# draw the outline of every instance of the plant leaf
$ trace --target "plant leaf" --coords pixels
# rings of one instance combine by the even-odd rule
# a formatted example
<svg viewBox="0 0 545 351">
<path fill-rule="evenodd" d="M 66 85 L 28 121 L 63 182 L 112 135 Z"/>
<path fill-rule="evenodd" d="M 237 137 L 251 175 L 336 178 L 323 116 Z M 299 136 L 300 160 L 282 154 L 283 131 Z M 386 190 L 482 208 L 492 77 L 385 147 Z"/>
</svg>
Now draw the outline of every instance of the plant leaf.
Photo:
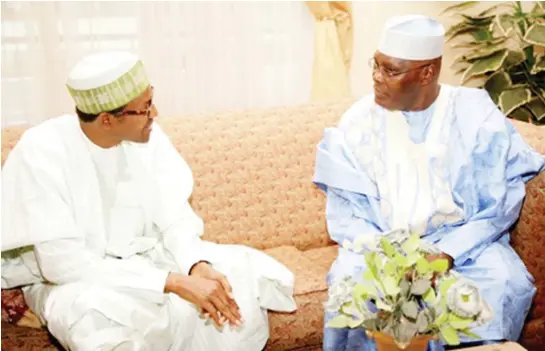
<svg viewBox="0 0 545 351">
<path fill-rule="evenodd" d="M 370 270 L 372 269 L 368 269 L 364 272 L 363 277 L 364 279 L 369 281 L 373 281 L 375 280 L 375 276 L 374 276 L 372 271 Z"/>
<path fill-rule="evenodd" d="M 345 328 L 349 326 L 351 318 L 341 314 L 332 318 L 327 324 L 328 327 L 335 328 Z"/>
<path fill-rule="evenodd" d="M 351 328 L 355 328 L 360 327 L 363 323 L 364 321 L 363 317 L 362 317 L 354 319 L 355 318 L 349 318 L 349 323 L 348 327 Z"/>
<path fill-rule="evenodd" d="M 414 281 L 411 287 L 411 294 L 416 295 L 422 295 L 426 293 L 431 286 L 431 284 L 430 280 L 424 279 L 419 279 L 415 281 Z"/>
<path fill-rule="evenodd" d="M 500 33 L 505 36 L 509 35 L 509 34 L 513 29 L 514 26 L 516 22 L 516 20 L 512 15 L 508 14 L 499 14 L 501 15 L 497 15 L 493 23 L 494 27 L 499 29 Z"/>
<path fill-rule="evenodd" d="M 522 51 L 518 51 L 510 50 L 508 53 L 502 66 L 505 70 L 507 70 L 522 63 L 526 58 L 526 54 Z"/>
<path fill-rule="evenodd" d="M 445 326 L 440 329 L 440 331 L 441 335 L 447 344 L 452 345 L 459 345 L 460 341 L 457 333 L 455 329 L 450 326 Z"/>
<path fill-rule="evenodd" d="M 448 266 L 449 266 L 448 260 L 444 259 L 437 259 L 430 263 L 430 269 L 435 272 L 442 273 L 446 272 L 448 270 Z"/>
<path fill-rule="evenodd" d="M 452 312 L 449 316 L 448 320 L 450 325 L 455 329 L 459 330 L 468 328 L 474 321 L 472 318 L 464 318 L 460 317 L 453 313 Z"/>
<path fill-rule="evenodd" d="M 415 301 L 407 301 L 403 303 L 402 307 L 402 311 L 405 316 L 414 319 L 416 319 L 418 315 L 418 307 Z"/>
<path fill-rule="evenodd" d="M 374 286 L 366 284 L 359 283 L 357 284 L 356 284 L 353 290 L 353 296 L 357 299 L 362 299 L 360 298 L 366 299 L 370 297 L 377 297 L 378 295 Z"/>
<path fill-rule="evenodd" d="M 462 329 L 464 330 L 460 330 L 459 332 L 471 338 L 478 339 L 482 338 L 478 335 L 471 332 L 470 329 Z"/>
<path fill-rule="evenodd" d="M 430 271 L 429 262 L 423 257 L 416 262 L 416 265 L 417 271 L 420 275 L 424 275 Z"/>
<path fill-rule="evenodd" d="M 464 83 L 475 76 L 479 76 L 488 72 L 492 72 L 498 70 L 502 65 L 508 53 L 507 50 L 502 50 L 480 60 L 474 62 L 464 73 L 462 80 Z"/>
<path fill-rule="evenodd" d="M 382 239 L 381 237 L 381 244 L 382 248 L 387 256 L 390 258 L 394 257 L 395 253 L 395 249 L 393 247 L 387 239 L 383 237 Z"/>
<path fill-rule="evenodd" d="M 529 43 L 540 46 L 545 46 L 545 24 L 538 23 L 534 23 L 527 31 L 524 37 L 524 40 Z"/>
<path fill-rule="evenodd" d="M 393 276 L 396 274 L 397 270 L 397 268 L 394 261 L 388 260 L 390 261 L 387 261 L 383 268 L 384 272 L 385 275 L 389 276 Z"/>
<path fill-rule="evenodd" d="M 537 57 L 533 67 L 532 66 L 531 74 L 535 75 L 536 74 L 540 72 L 544 72 L 545 70 L 545 55 L 541 55 Z"/>
<path fill-rule="evenodd" d="M 403 267 L 408 267 L 408 261 L 407 257 L 404 256 L 399 254 L 397 254 L 394 256 L 394 260 L 397 265 Z"/>
<path fill-rule="evenodd" d="M 536 98 L 526 105 L 526 106 L 532 113 L 538 121 L 545 119 L 545 104 L 541 99 L 537 98 Z"/>
<path fill-rule="evenodd" d="M 453 39 L 461 35 L 467 34 L 471 34 L 473 32 L 478 31 L 482 29 L 482 27 L 474 25 L 472 25 L 466 22 L 461 22 L 449 28 L 445 34 L 446 42 L 448 42 Z"/>
<path fill-rule="evenodd" d="M 435 302 L 436 298 L 436 294 L 434 289 L 430 287 L 422 296 L 422 297 L 426 303 L 431 304 Z"/>
<path fill-rule="evenodd" d="M 430 313 L 426 310 L 422 310 L 418 315 L 416 321 L 416 323 L 418 330 L 419 333 L 424 333 L 428 327 L 429 324 L 428 313 Z"/>
<path fill-rule="evenodd" d="M 533 117 L 532 113 L 524 106 L 517 108 L 511 112 L 508 116 L 509 118 L 525 122 L 530 123 Z"/>
<path fill-rule="evenodd" d="M 402 248 L 405 253 L 408 254 L 415 252 L 418 248 L 420 243 L 420 237 L 418 234 L 414 233 L 402 244 Z"/>
<path fill-rule="evenodd" d="M 439 288 L 441 296 L 442 296 L 444 300 L 445 298 L 448 290 L 456 281 L 457 280 L 454 278 L 449 279 L 445 280 L 444 281 L 440 283 L 440 287 Z"/>
<path fill-rule="evenodd" d="M 513 88 L 502 92 L 499 98 L 499 106 L 506 116 L 513 112 L 517 108 L 529 102 L 531 98 L 531 92 L 527 87 L 522 86 L 522 87 Z"/>
<path fill-rule="evenodd" d="M 381 299 L 380 298 L 376 300 L 376 306 L 379 310 L 388 311 L 386 312 L 391 312 L 392 310 L 392 306 L 391 306 L 385 302 Z"/>
<path fill-rule="evenodd" d="M 439 327 L 440 327 L 448 321 L 448 314 L 445 312 L 444 312 L 436 319 L 435 324 Z"/>
<path fill-rule="evenodd" d="M 404 279 L 402 279 L 399 285 L 400 287 L 400 291 L 401 295 L 406 296 L 407 296 L 410 291 L 410 285 L 408 281 Z"/>
<path fill-rule="evenodd" d="M 487 42 L 492 40 L 493 38 L 492 32 L 487 28 L 483 28 L 478 30 L 470 32 L 475 41 L 480 42 Z"/>
<path fill-rule="evenodd" d="M 512 85 L 512 82 L 509 75 L 504 71 L 498 71 L 490 76 L 486 82 L 485 81 L 484 87 L 488 92 L 494 102 L 497 104 L 499 100 L 499 96 L 501 93 Z"/>
<path fill-rule="evenodd" d="M 478 3 L 477 1 L 466 1 L 461 3 L 450 6 L 444 9 L 440 14 L 441 15 L 452 11 L 455 13 L 459 12 L 460 10 L 464 10 L 469 8 L 472 7 Z"/>
<path fill-rule="evenodd" d="M 396 280 L 392 277 L 385 277 L 382 282 L 385 290 L 386 295 L 392 296 L 396 296 L 400 291 L 400 289 L 396 282 Z"/>
</svg>

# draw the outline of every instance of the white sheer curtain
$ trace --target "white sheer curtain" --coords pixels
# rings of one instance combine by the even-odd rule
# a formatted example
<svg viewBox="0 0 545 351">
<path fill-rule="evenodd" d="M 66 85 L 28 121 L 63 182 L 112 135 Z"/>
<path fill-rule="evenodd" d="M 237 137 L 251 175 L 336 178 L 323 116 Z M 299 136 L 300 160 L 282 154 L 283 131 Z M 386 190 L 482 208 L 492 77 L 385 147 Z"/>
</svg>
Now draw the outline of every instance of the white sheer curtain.
<svg viewBox="0 0 545 351">
<path fill-rule="evenodd" d="M 101 49 L 127 49 L 138 53 L 143 60 L 156 91 L 156 102 L 161 114 L 167 116 L 298 104 L 309 101 L 314 39 L 314 20 L 304 2 L 87 2 L 2 2 L 2 126 L 24 123 L 35 124 L 60 114 L 73 111 L 73 104 L 64 86 L 67 74 L 75 62 L 85 54 Z"/>
</svg>

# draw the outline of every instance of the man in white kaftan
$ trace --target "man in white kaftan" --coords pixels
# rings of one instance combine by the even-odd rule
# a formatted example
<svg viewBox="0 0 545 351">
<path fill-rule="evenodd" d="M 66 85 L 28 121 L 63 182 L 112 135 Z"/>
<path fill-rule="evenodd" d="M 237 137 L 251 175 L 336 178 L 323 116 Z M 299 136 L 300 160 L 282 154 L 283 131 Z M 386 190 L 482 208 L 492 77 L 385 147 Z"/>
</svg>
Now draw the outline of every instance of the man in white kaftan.
<svg viewBox="0 0 545 351">
<path fill-rule="evenodd" d="M 153 93 L 141 61 L 133 54 L 122 52 L 106 52 L 85 57 L 71 72 L 67 86 L 76 104 L 78 116 L 67 115 L 52 119 L 28 130 L 10 154 L 3 169 L 2 288 L 22 286 L 27 303 L 64 347 L 70 350 L 262 350 L 269 337 L 267 310 L 294 311 L 293 274 L 277 261 L 254 249 L 236 245 L 222 245 L 201 241 L 203 222 L 193 211 L 188 202 L 193 186 L 193 178 L 188 166 L 153 119 L 157 114 L 152 101 Z"/>
<path fill-rule="evenodd" d="M 420 233 L 423 239 L 435 245 L 443 254 L 428 259 L 445 258 L 449 260 L 451 268 L 477 283 L 484 298 L 495 314 L 493 320 L 473 331 L 485 341 L 518 339 L 535 292 L 532 277 L 509 243 L 509 230 L 518 217 L 525 194 L 525 183 L 544 168 L 545 159 L 527 145 L 484 90 L 438 84 L 444 36 L 443 27 L 433 19 L 416 15 L 392 18 L 388 21 L 377 52 L 370 63 L 373 69 L 374 92 L 354 104 L 342 117 L 337 127 L 325 129 L 323 140 L 318 144 L 314 182 L 327 193 L 326 215 L 329 235 L 340 245 L 339 253 L 327 277 L 329 287 L 348 275 L 359 281 L 366 268 L 363 256 L 346 248 L 359 236 L 377 236 L 399 229 Z M 375 343 L 367 338 L 364 329 L 337 329 L 325 327 L 324 350 L 375 350 Z M 431 342 L 429 349 L 443 350 L 441 343 Z M 336 314 L 326 313 L 326 323 Z M 462 342 L 474 341 L 463 337 Z"/>
</svg>

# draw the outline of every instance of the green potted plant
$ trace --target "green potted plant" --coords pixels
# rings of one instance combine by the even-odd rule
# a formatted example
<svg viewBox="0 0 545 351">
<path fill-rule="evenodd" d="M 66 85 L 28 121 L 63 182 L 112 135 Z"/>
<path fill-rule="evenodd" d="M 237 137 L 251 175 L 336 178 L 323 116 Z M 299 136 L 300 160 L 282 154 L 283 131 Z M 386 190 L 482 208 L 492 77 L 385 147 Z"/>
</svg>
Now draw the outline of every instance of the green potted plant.
<svg viewBox="0 0 545 351">
<path fill-rule="evenodd" d="M 460 20 L 446 31 L 446 42 L 454 42 L 453 47 L 463 52 L 454 59 L 453 66 L 461 76 L 461 83 L 465 84 L 472 80 L 478 81 L 476 86 L 487 90 L 493 100 L 507 117 L 537 124 L 545 124 L 545 1 L 520 3 L 520 1 L 497 4 L 477 13 L 470 13 L 478 2 L 474 1 L 467 1 L 447 8 L 442 12 L 452 14 Z"/>
<path fill-rule="evenodd" d="M 328 327 L 337 328 L 365 328 L 368 335 L 375 340 L 379 350 L 426 350 L 429 340 L 440 338 L 450 345 L 458 345 L 460 341 L 459 335 L 464 334 L 470 337 L 479 338 L 470 331 L 473 327 L 484 324 L 492 318 L 492 312 L 481 296 L 477 287 L 473 282 L 448 269 L 448 261 L 440 258 L 429 263 L 425 256 L 439 253 L 435 247 L 421 240 L 418 234 L 409 235 L 406 231 L 395 231 L 378 238 L 367 236 L 361 236 L 354 242 L 343 243 L 343 248 L 363 253 L 367 268 L 361 280 L 357 281 L 348 277 L 330 287 L 326 310 L 338 314 L 328 322 Z"/>
</svg>

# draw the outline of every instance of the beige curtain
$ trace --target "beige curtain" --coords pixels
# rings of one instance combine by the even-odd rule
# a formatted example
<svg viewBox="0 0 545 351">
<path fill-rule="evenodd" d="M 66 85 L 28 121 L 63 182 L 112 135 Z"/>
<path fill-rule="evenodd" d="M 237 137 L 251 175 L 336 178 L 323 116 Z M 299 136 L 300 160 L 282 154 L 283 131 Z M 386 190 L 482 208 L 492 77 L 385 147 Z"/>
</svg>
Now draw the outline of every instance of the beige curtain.
<svg viewBox="0 0 545 351">
<path fill-rule="evenodd" d="M 315 19 L 315 35 L 314 62 L 312 76 L 311 96 L 313 100 L 318 101 L 332 100 L 350 96 L 350 87 L 348 74 L 350 69 L 350 63 L 352 55 L 353 40 L 352 19 L 352 7 L 350 2 L 332 1 L 325 2 L 306 2 Z"/>
</svg>

